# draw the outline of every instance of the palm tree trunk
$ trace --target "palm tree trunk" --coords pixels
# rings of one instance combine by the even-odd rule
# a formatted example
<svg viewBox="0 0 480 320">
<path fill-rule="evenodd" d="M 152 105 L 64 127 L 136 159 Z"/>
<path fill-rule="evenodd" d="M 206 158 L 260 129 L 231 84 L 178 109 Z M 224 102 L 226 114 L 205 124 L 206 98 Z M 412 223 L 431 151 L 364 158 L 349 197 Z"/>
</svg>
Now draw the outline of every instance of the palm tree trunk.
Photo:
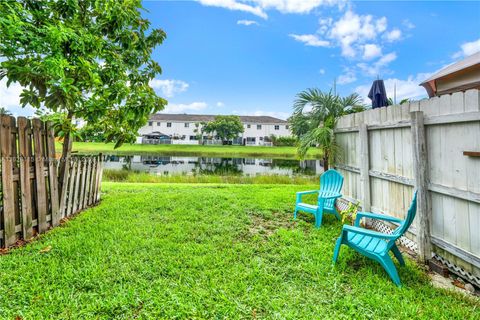
<svg viewBox="0 0 480 320">
<path fill-rule="evenodd" d="M 328 151 L 325 147 L 323 150 L 324 154 L 323 156 L 324 166 L 323 164 L 324 168 L 324 172 L 325 171 L 329 170 L 329 156 Z"/>
</svg>

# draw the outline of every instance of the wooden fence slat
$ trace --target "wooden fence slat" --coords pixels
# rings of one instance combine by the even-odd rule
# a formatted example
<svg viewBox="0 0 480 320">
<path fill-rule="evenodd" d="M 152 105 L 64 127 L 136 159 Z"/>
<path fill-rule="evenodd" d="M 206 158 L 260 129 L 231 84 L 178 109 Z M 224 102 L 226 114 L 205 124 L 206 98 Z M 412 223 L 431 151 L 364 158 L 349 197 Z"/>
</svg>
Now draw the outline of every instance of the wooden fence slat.
<svg viewBox="0 0 480 320">
<path fill-rule="evenodd" d="M 67 188 L 62 186 L 60 192 L 60 207 L 61 217 L 65 217 L 67 213 L 66 214 L 67 198 L 66 200 L 67 194 Z M 59 178 L 61 182 L 66 184 L 68 180 L 69 171 L 70 157 L 66 157 L 66 158 L 61 160 L 61 161 L 65 161 L 65 166 L 63 174 L 63 176 Z M 72 143 L 72 139 L 67 140 L 70 144 Z M 70 148 L 71 150 L 71 145 Z"/>
<path fill-rule="evenodd" d="M 46 122 L 46 134 L 47 156 L 49 177 L 50 195 L 50 205 L 52 218 L 51 222 L 53 227 L 57 226 L 59 224 L 62 214 L 59 209 L 59 195 L 58 180 L 57 167 L 55 155 L 55 143 L 54 130 L 51 122 Z"/>
<path fill-rule="evenodd" d="M 72 213 L 73 214 L 80 210 L 80 203 L 79 198 L 80 200 L 81 184 L 81 178 L 83 167 L 82 160 L 77 157 L 75 160 L 76 166 L 75 179 L 75 183 L 76 189 L 75 187 L 73 195 L 74 199 L 74 203 Z"/>
<path fill-rule="evenodd" d="M 33 213 L 32 206 L 31 180 L 30 176 L 32 157 L 30 129 L 30 121 L 24 117 L 19 117 L 17 121 L 18 129 L 19 150 L 20 162 L 20 170 L 19 174 L 21 194 L 21 205 L 22 217 L 21 221 L 23 238 L 26 240 L 30 239 L 33 235 L 32 217 Z"/>
<path fill-rule="evenodd" d="M 77 163 L 71 159 L 69 161 L 69 166 L 70 172 L 68 176 L 68 184 L 66 184 L 68 187 L 68 198 L 65 215 L 68 216 L 72 215 L 74 212 L 74 206 L 75 178 L 77 167 Z"/>
<path fill-rule="evenodd" d="M 80 160 L 82 164 L 82 175 L 80 185 L 79 201 L 78 202 L 79 206 L 78 207 L 78 211 L 84 209 L 84 199 L 86 183 L 86 179 L 87 167 L 86 158 L 82 158 L 78 160 Z"/>
<path fill-rule="evenodd" d="M 88 204 L 89 206 L 93 204 L 93 198 L 95 187 L 95 176 L 97 165 L 97 157 L 92 157 L 92 161 L 90 177 L 90 184 L 88 200 Z"/>
<path fill-rule="evenodd" d="M 92 158 L 89 156 L 87 159 L 87 171 L 85 189 L 84 204 L 84 208 L 87 208 L 88 206 L 88 199 L 90 187 L 90 182 L 92 163 Z"/>
<path fill-rule="evenodd" d="M 100 163 L 98 173 L 97 184 L 97 188 L 96 201 L 97 203 L 100 199 L 101 193 L 101 187 L 103 171 L 103 162 L 104 160 L 103 155 L 101 152 L 99 155 Z"/>
<path fill-rule="evenodd" d="M 15 203 L 14 194 L 13 171 L 13 167 L 12 134 L 11 130 L 12 118 L 9 116 L 1 115 L 0 140 L 1 140 L 2 178 L 3 211 L 3 220 L 4 228 L 3 243 L 5 247 L 12 245 L 16 242 L 15 225 Z"/>
<path fill-rule="evenodd" d="M 32 119 L 33 129 L 34 152 L 35 164 L 36 190 L 37 197 L 36 198 L 37 202 L 38 222 L 38 232 L 41 233 L 45 232 L 48 228 L 46 217 L 47 213 L 47 192 L 45 183 L 44 168 L 44 161 L 45 157 L 42 130 L 43 124 L 41 120 L 37 119 Z"/>
</svg>

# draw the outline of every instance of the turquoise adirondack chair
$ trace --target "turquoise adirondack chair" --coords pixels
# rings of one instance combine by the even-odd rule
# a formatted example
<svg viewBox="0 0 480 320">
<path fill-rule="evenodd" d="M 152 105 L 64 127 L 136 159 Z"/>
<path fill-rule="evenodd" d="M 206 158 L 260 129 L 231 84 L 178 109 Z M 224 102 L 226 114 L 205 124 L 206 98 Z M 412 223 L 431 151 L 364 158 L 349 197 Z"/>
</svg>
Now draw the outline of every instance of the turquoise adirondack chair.
<svg viewBox="0 0 480 320">
<path fill-rule="evenodd" d="M 348 246 L 371 259 L 378 261 L 386 271 L 390 277 L 397 286 L 401 286 L 401 282 L 394 264 L 389 254 L 391 250 L 401 266 L 405 265 L 402 255 L 395 243 L 395 241 L 407 231 L 414 219 L 416 214 L 417 192 L 415 192 L 409 209 L 406 218 L 403 220 L 393 217 L 381 214 L 377 214 L 366 212 L 358 212 L 356 218 L 354 226 L 344 225 L 341 234 L 336 243 L 333 258 L 333 264 L 337 261 L 341 245 L 344 244 Z M 398 223 L 399 225 L 391 234 L 387 234 L 362 228 L 359 224 L 362 217 L 364 217 L 376 219 Z"/>
<path fill-rule="evenodd" d="M 301 211 L 313 214 L 315 217 L 315 227 L 318 228 L 321 226 L 323 215 L 323 213 L 327 213 L 334 214 L 340 221 L 340 216 L 335 207 L 335 200 L 342 196 L 340 192 L 342 188 L 344 178 L 338 171 L 331 169 L 323 173 L 320 178 L 320 190 L 315 190 L 299 192 L 296 193 L 296 201 L 294 215 L 294 219 L 296 219 L 298 211 Z M 302 202 L 302 196 L 308 194 L 318 194 L 318 198 L 317 205 L 313 205 Z"/>
</svg>

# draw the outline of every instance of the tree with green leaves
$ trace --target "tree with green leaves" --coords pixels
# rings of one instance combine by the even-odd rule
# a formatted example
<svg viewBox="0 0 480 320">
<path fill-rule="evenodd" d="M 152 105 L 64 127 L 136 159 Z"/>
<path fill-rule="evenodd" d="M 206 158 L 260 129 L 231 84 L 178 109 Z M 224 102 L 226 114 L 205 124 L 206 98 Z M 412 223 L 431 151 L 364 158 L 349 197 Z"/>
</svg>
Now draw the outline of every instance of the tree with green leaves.
<svg viewBox="0 0 480 320">
<path fill-rule="evenodd" d="M 0 107 L 0 115 L 11 115 L 11 112 L 7 109 L 3 107 Z"/>
<path fill-rule="evenodd" d="M 231 140 L 239 136 L 240 133 L 244 132 L 244 128 L 239 116 L 232 115 L 226 116 L 220 115 L 215 117 L 214 121 L 211 121 L 203 124 L 202 128 L 202 132 L 214 135 L 220 139 L 224 142 Z"/>
<path fill-rule="evenodd" d="M 116 147 L 127 141 L 131 141 L 141 127 L 147 122 L 149 115 L 163 109 L 166 104 L 165 100 L 157 96 L 148 83 L 161 71 L 160 65 L 152 59 L 152 51 L 167 37 L 161 29 L 152 29 L 149 21 L 143 18 L 141 0 L 18 0 L 16 1 L 0 1 L 0 58 L 0 79 L 7 78 L 7 86 L 15 82 L 23 87 L 20 100 L 23 107 L 30 105 L 38 109 L 42 107 L 55 113 L 63 113 L 70 122 L 74 118 L 81 118 L 88 122 L 101 125 L 107 142 L 116 142 Z M 63 159 L 70 155 L 71 143 L 70 131 L 64 131 Z"/>
<path fill-rule="evenodd" d="M 338 147 L 335 142 L 334 128 L 337 121 L 341 116 L 351 113 L 359 112 L 365 109 L 358 94 L 352 94 L 346 97 L 341 97 L 330 92 L 323 92 L 319 89 L 315 88 L 311 88 L 298 93 L 294 105 L 294 110 L 293 114 L 289 119 L 292 132 L 299 140 L 298 153 L 302 159 L 310 147 L 317 146 L 323 150 L 323 155 L 324 169 L 327 170 L 333 164 L 334 156 Z"/>
</svg>

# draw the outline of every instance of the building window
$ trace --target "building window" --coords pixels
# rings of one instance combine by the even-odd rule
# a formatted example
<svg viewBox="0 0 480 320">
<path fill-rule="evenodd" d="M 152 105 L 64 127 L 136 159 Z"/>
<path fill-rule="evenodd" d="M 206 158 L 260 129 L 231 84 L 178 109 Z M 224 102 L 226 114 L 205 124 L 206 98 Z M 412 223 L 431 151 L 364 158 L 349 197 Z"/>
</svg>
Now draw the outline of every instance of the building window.
<svg viewBox="0 0 480 320">
<path fill-rule="evenodd" d="M 149 121 L 148 124 L 149 126 L 153 126 L 153 122 Z"/>
<path fill-rule="evenodd" d="M 279 125 L 275 125 L 274 128 L 275 130 L 279 130 Z"/>
<path fill-rule="evenodd" d="M 172 123 L 168 122 L 167 121 L 167 126 L 169 129 L 172 125 Z"/>
<path fill-rule="evenodd" d="M 257 130 L 261 130 L 262 129 L 262 125 L 258 124 L 257 126 Z"/>
<path fill-rule="evenodd" d="M 285 127 L 288 131 L 289 127 L 287 124 Z"/>
<path fill-rule="evenodd" d="M 259 140 L 262 141 L 263 141 L 263 137 L 259 137 Z"/>
<path fill-rule="evenodd" d="M 189 140 L 198 140 L 197 137 L 198 136 L 192 135 L 190 137 L 189 135 Z"/>
<path fill-rule="evenodd" d="M 251 128 L 251 125 L 249 124 L 247 124 L 247 128 Z"/>
<path fill-rule="evenodd" d="M 189 126 L 189 123 L 185 123 L 184 126 L 186 128 L 190 127 Z"/>
<path fill-rule="evenodd" d="M 157 122 L 157 126 L 160 126 L 161 123 L 159 122 Z"/>
</svg>

